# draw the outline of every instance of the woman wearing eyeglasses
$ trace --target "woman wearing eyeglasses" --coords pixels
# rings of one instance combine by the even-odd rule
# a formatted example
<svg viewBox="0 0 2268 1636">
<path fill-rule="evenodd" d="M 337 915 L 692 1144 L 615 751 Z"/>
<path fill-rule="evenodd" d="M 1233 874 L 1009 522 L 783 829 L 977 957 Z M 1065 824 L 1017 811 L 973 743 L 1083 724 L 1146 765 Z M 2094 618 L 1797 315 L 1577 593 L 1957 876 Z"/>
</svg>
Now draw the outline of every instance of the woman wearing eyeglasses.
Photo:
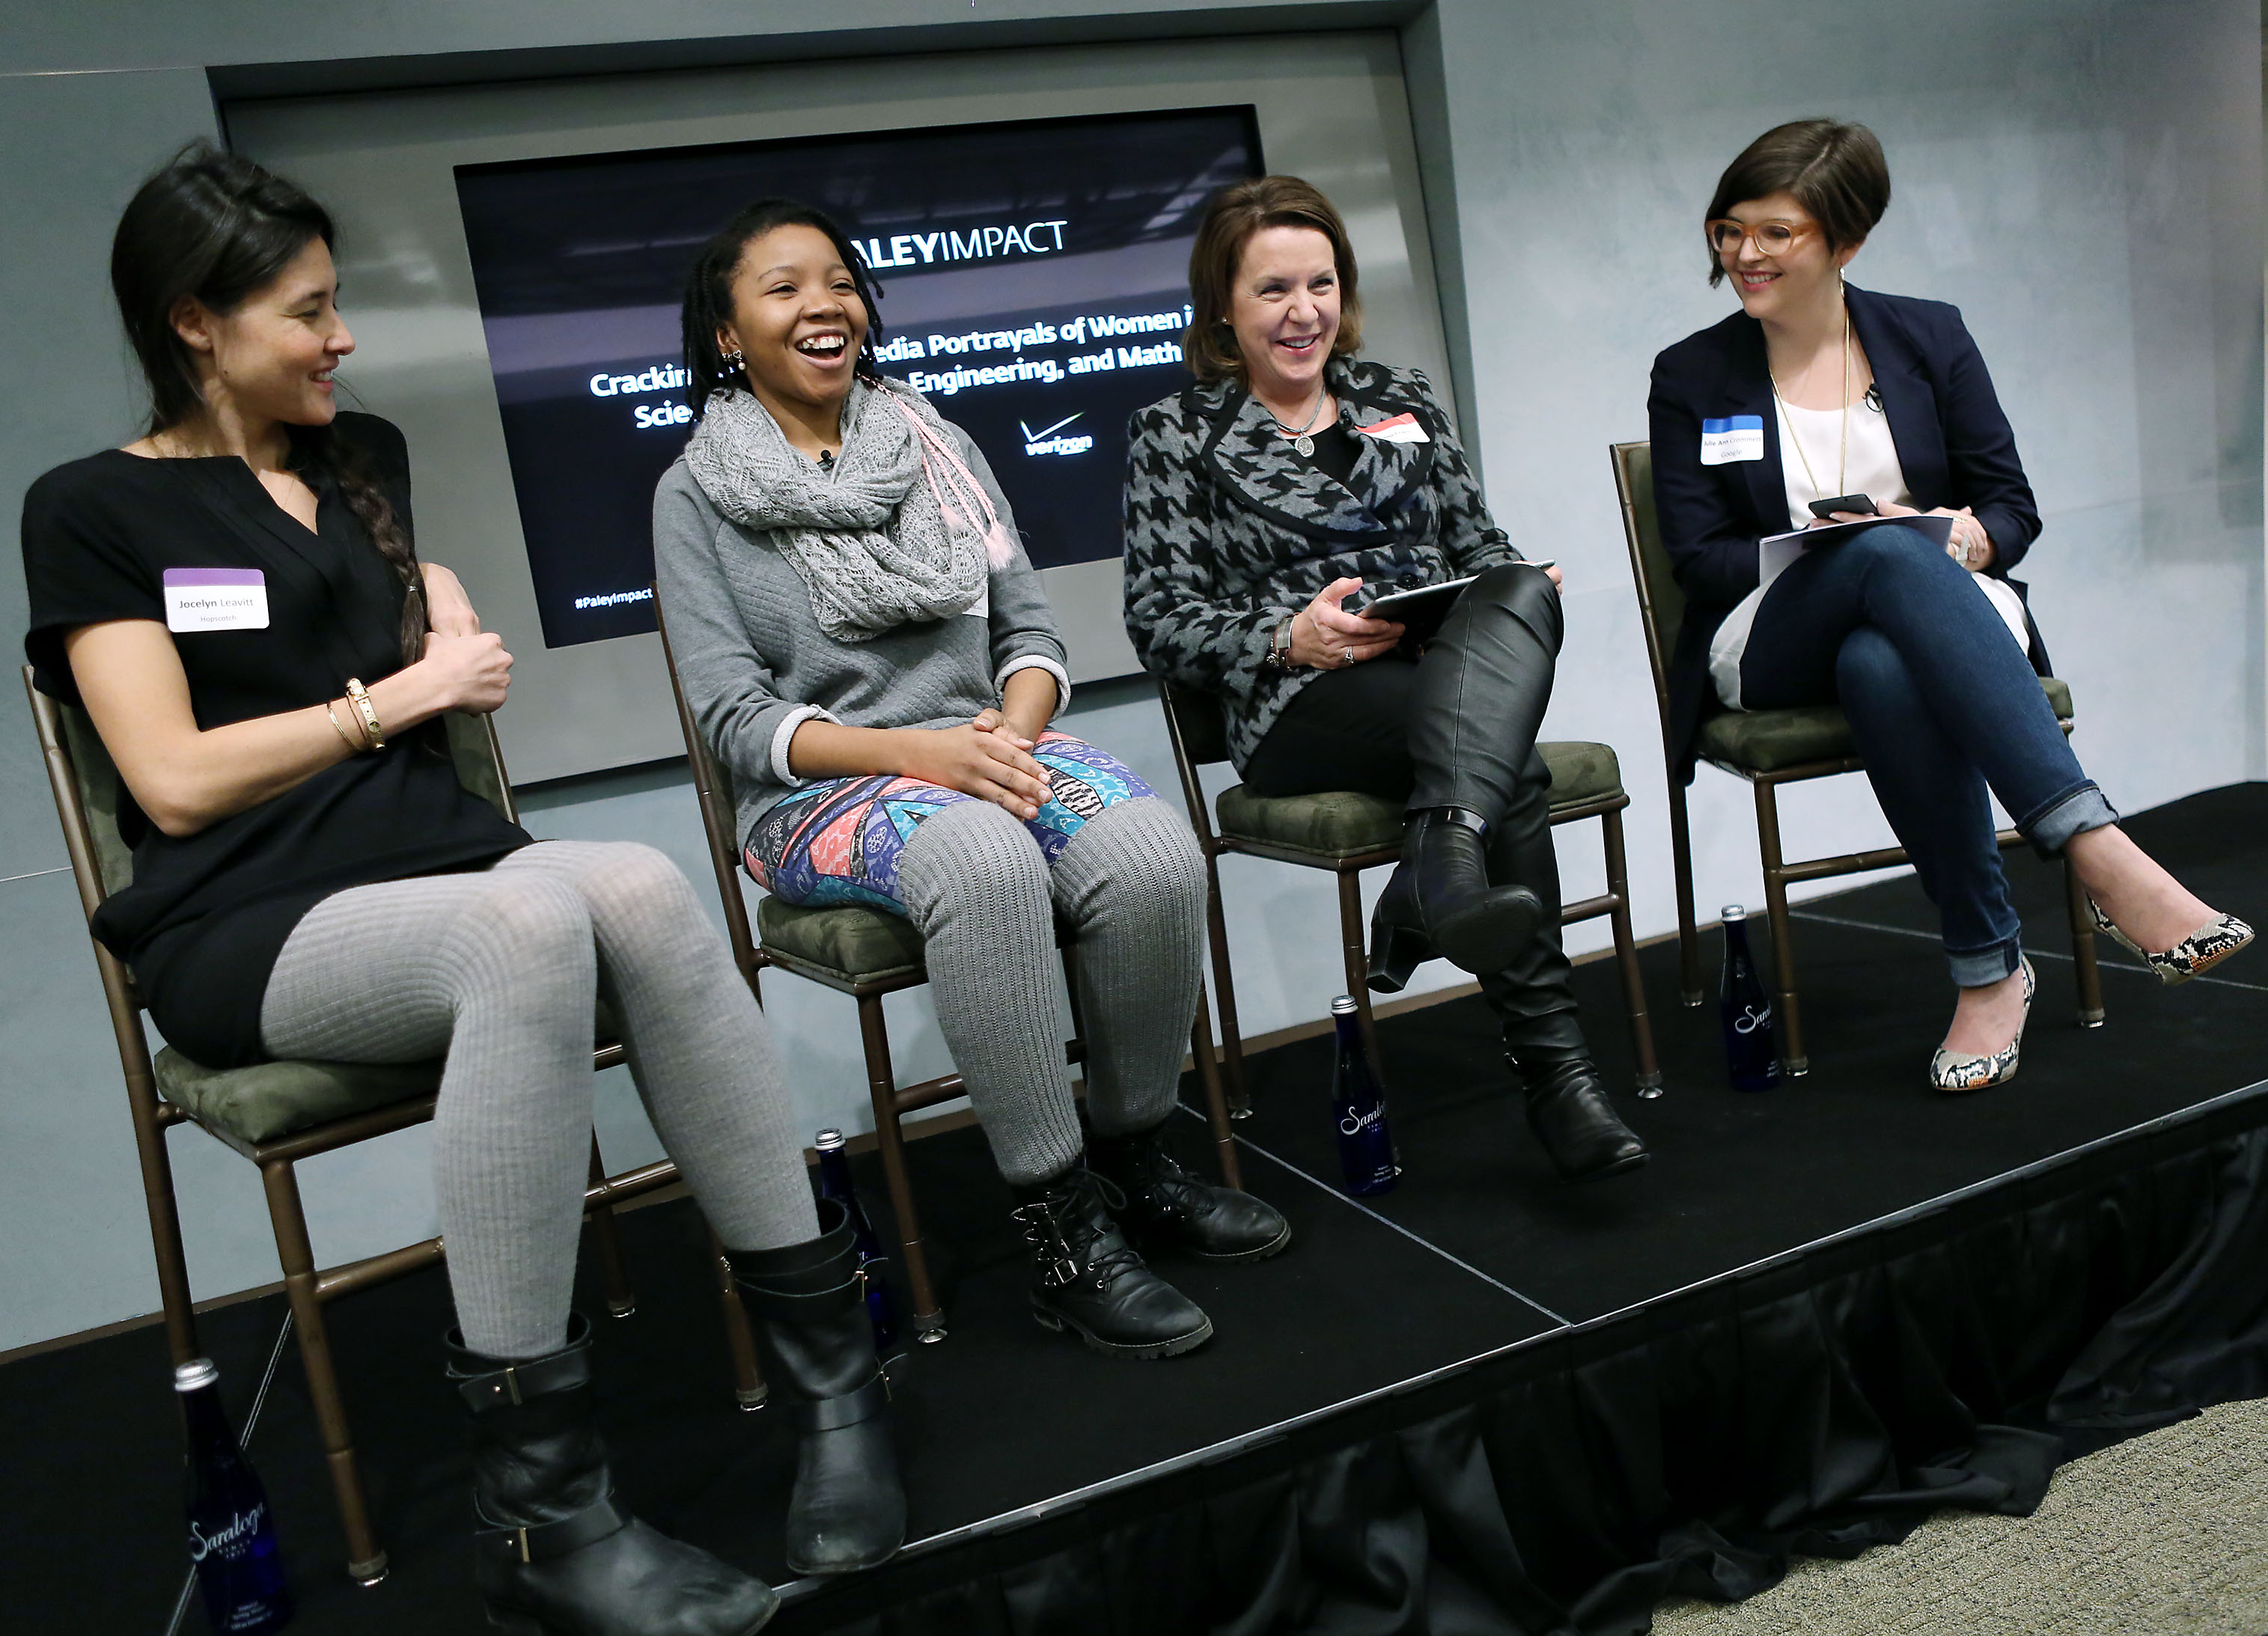
<svg viewBox="0 0 2268 1636">
<path fill-rule="evenodd" d="M 2012 434 L 1976 343 L 1950 305 L 1858 290 L 1842 276 L 1889 202 L 1890 182 L 1880 143 L 1865 127 L 1824 119 L 1784 124 L 1757 138 L 1724 173 L 1705 217 L 1712 285 L 1731 277 L 1742 310 L 1658 356 L 1649 404 L 1653 475 L 1662 537 L 1690 604 L 1670 670 L 1670 755 L 1690 779 L 1700 723 L 1712 711 L 1842 705 L 1881 804 L 1936 905 L 1958 1000 L 1928 1078 L 1943 1093 L 1973 1092 L 2012 1079 L 2034 984 L 2000 866 L 1989 791 L 2042 856 L 2067 855 L 2095 903 L 2097 923 L 2171 984 L 2185 981 L 2243 947 L 2251 928 L 2198 900 L 2132 843 L 2072 752 L 2039 684 L 2048 657 L 2010 572 L 2041 527 Z M 1872 516 L 1881 524 L 1800 553 L 1760 548 L 1761 538 Z M 1897 520 L 1947 518 L 1929 530 Z"/>
</svg>

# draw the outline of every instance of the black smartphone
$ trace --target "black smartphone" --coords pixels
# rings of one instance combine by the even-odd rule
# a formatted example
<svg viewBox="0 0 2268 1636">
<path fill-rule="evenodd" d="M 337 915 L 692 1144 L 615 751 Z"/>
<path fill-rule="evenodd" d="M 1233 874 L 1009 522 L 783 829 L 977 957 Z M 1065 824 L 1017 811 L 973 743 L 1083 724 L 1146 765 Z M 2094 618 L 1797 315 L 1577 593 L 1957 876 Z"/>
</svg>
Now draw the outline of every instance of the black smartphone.
<svg viewBox="0 0 2268 1636">
<path fill-rule="evenodd" d="M 1876 514 L 1876 507 L 1869 497 L 1864 494 L 1852 494 L 1832 498 L 1815 500 L 1809 504 L 1809 511 L 1822 520 L 1834 520 L 1836 513 L 1848 513 L 1865 516 Z"/>
</svg>

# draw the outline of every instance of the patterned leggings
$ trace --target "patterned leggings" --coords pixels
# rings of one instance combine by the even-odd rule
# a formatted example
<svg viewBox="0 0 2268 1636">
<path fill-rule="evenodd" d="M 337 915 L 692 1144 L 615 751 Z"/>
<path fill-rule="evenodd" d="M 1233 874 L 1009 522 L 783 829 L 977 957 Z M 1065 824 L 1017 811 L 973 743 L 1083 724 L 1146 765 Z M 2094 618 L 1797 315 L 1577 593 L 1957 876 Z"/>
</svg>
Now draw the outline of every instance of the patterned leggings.
<svg viewBox="0 0 2268 1636">
<path fill-rule="evenodd" d="M 798 906 L 859 904 L 904 916 L 908 910 L 899 881 L 900 853 L 923 821 L 952 806 L 980 799 L 906 776 L 883 774 L 828 779 L 799 787 L 765 813 L 751 836 L 744 861 L 753 879 L 784 901 Z M 1045 732 L 1032 751 L 1051 785 L 1051 797 L 1025 825 L 1051 866 L 1088 822 L 1123 802 L 1155 794 L 1148 785 L 1108 753 L 1063 733 Z"/>
</svg>

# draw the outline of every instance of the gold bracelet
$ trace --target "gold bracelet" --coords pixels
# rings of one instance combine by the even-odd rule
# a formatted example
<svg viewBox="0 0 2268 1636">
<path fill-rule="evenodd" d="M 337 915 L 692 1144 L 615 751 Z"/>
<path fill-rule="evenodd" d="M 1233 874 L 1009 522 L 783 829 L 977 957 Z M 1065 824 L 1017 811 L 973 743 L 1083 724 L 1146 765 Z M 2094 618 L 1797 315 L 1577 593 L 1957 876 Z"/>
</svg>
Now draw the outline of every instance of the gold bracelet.
<svg viewBox="0 0 2268 1636">
<path fill-rule="evenodd" d="M 350 677 L 344 684 L 346 695 L 356 709 L 363 725 L 369 748 L 374 751 L 387 748 L 378 715 L 366 690 L 358 679 Z"/>
<path fill-rule="evenodd" d="M 364 754 L 364 747 L 357 743 L 340 721 L 330 701 L 326 701 L 324 707 L 332 726 L 351 755 Z"/>
</svg>

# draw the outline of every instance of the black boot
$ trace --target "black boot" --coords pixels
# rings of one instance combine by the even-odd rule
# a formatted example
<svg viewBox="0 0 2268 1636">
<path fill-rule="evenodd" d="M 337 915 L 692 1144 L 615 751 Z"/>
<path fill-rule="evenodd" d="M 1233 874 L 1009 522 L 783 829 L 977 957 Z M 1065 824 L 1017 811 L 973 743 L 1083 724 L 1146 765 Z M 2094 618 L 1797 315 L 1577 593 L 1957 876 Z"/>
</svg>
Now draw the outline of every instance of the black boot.
<svg viewBox="0 0 2268 1636">
<path fill-rule="evenodd" d="M 1204 1311 L 1152 1271 L 1127 1243 L 1109 1212 L 1111 1205 L 1124 1206 L 1125 1198 L 1113 1184 L 1079 1162 L 1049 1183 L 1013 1188 L 1019 1204 L 1012 1213 L 1033 1255 L 1035 1279 L 1029 1295 L 1035 1322 L 1050 1330 L 1077 1332 L 1092 1348 L 1109 1355 L 1138 1359 L 1162 1358 L 1189 1351 L 1210 1338 L 1213 1328 Z"/>
<path fill-rule="evenodd" d="M 1377 903 L 1372 922 L 1367 983 L 1372 991 L 1387 993 L 1400 992 L 1418 964 L 1436 955 L 1475 974 L 1497 970 L 1510 962 L 1535 931 L 1541 909 L 1534 894 L 1521 885 L 1491 886 L 1487 878 L 1484 820 L 1476 813 L 1459 807 L 1439 807 L 1414 813 L 1407 829 L 1402 859 Z"/>
<path fill-rule="evenodd" d="M 1593 1180 L 1643 1167 L 1650 1155 L 1639 1138 L 1623 1123 L 1611 1106 L 1601 1072 L 1587 1054 L 1579 1050 L 1571 1055 L 1555 1055 L 1535 1051 L 1507 1055 L 1507 1061 L 1522 1079 L 1528 1121 L 1563 1179 L 1572 1182 Z"/>
<path fill-rule="evenodd" d="M 573 1317 L 566 1347 L 542 1358 L 506 1362 L 468 1352 L 454 1330 L 446 1338 L 448 1376 L 473 1411 L 476 1581 L 491 1625 L 520 1636 L 747 1636 L 767 1624 L 779 1604 L 772 1589 L 695 1547 L 673 1539 L 634 1519 L 614 1497 L 605 1449 L 590 1416 L 587 1321 Z"/>
<path fill-rule="evenodd" d="M 1460 597 L 1418 663 L 1406 738 L 1415 776 L 1403 856 L 1373 913 L 1368 985 L 1379 992 L 1399 992 L 1419 962 L 1436 954 L 1476 975 L 1498 970 L 1512 962 L 1542 921 L 1535 895 L 1518 877 L 1491 879 L 1485 858 L 1499 821 L 1517 797 L 1550 696 L 1564 622 L 1558 597 L 1546 573 L 1531 566 L 1507 564 L 1484 572 Z"/>
<path fill-rule="evenodd" d="M 819 1201 L 821 1237 L 801 1244 L 765 1251 L 727 1251 L 761 1350 L 768 1381 L 792 1406 L 800 1433 L 798 1467 L 786 1526 L 786 1560 L 799 1574 L 840 1573 L 873 1566 L 892 1556 L 904 1539 L 906 1507 L 887 1413 L 888 1387 L 878 1361 L 849 1212 L 836 1200 Z"/>
<path fill-rule="evenodd" d="M 1186 1251 L 1200 1259 L 1233 1262 L 1263 1260 L 1281 1251 L 1291 1242 L 1292 1228 L 1278 1210 L 1246 1192 L 1207 1183 L 1183 1168 L 1169 1151 L 1163 1123 L 1149 1131 L 1115 1138 L 1094 1136 L 1089 1142 L 1089 1160 L 1094 1170 L 1119 1188 L 1127 1202 L 1112 1214 L 1137 1242 L 1153 1249 L 1162 1247 Z"/>
</svg>

